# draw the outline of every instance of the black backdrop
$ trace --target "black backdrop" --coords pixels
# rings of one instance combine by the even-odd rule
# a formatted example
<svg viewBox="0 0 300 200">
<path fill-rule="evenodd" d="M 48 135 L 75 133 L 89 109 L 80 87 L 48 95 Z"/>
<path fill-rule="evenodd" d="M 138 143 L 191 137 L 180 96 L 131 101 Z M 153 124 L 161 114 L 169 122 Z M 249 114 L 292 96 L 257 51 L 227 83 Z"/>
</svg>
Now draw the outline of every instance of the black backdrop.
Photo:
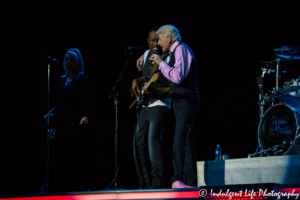
<svg viewBox="0 0 300 200">
<path fill-rule="evenodd" d="M 196 123 L 195 133 L 198 161 L 213 160 L 215 146 L 220 143 L 223 153 L 230 153 L 231 158 L 245 158 L 256 150 L 256 124 L 258 120 L 258 88 L 255 79 L 261 74 L 260 65 L 256 62 L 273 60 L 277 57 L 273 53 L 274 48 L 286 45 L 300 46 L 297 18 L 287 15 L 276 17 L 270 11 L 267 15 L 262 9 L 258 17 L 256 11 L 245 13 L 241 10 L 238 14 L 229 16 L 226 12 L 202 15 L 198 12 L 187 11 L 183 13 L 166 12 L 164 16 L 161 11 L 150 14 L 140 11 L 124 13 L 105 12 L 88 17 L 84 16 L 45 17 L 47 14 L 34 15 L 19 13 L 17 19 L 4 22 L 4 34 L 3 39 L 5 51 L 1 68 L 1 173 L 1 194 L 36 193 L 42 181 L 46 181 L 46 138 L 45 131 L 37 125 L 45 123 L 41 117 L 47 112 L 47 62 L 42 56 L 46 54 L 61 61 L 68 48 L 80 48 L 85 64 L 85 72 L 92 81 L 96 97 L 95 117 L 90 121 L 90 152 L 89 173 L 90 189 L 99 190 L 107 187 L 114 177 L 114 104 L 108 97 L 113 84 L 126 61 L 124 50 L 126 46 L 142 46 L 145 51 L 147 47 L 147 33 L 152 26 L 157 25 L 172 24 L 178 28 L 182 36 L 182 40 L 194 50 L 198 64 L 198 83 L 201 99 L 201 107 Z M 129 95 L 130 81 L 142 75 L 136 70 L 135 61 L 143 52 L 133 53 L 132 59 L 128 64 L 125 77 L 121 85 L 118 139 L 119 161 L 119 188 L 131 189 L 137 187 L 137 181 L 133 159 L 132 143 L 136 112 L 127 108 L 133 100 Z M 166 125 L 164 134 L 165 164 L 168 180 L 172 174 L 172 148 L 174 128 L 174 120 L 171 115 Z M 55 89 L 63 72 L 62 63 L 58 65 L 51 65 L 51 108 L 55 102 Z M 282 62 L 290 68 L 290 73 L 282 75 L 281 87 L 286 79 L 299 77 L 299 60 Z M 266 77 L 266 86 L 270 91 L 275 85 L 275 76 L 272 74 Z M 172 186 L 169 181 L 167 187 Z"/>
</svg>

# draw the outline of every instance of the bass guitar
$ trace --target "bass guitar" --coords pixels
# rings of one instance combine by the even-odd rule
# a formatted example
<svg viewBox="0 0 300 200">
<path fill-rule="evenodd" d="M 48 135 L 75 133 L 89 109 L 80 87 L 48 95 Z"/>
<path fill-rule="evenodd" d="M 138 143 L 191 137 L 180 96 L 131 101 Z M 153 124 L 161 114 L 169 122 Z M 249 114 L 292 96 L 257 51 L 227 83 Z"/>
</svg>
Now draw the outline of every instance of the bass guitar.
<svg viewBox="0 0 300 200">
<path fill-rule="evenodd" d="M 136 109 L 140 109 L 139 108 L 143 101 L 144 95 L 144 90 L 141 90 L 138 95 L 137 99 L 133 101 L 133 102 L 129 107 L 130 110 L 135 104 L 136 103 L 137 103 L 136 108 Z M 147 84 L 142 87 L 145 87 L 147 89 L 151 84 L 156 82 L 158 79 L 158 75 L 159 77 L 158 73 L 154 73 L 151 78 L 147 83 Z"/>
</svg>

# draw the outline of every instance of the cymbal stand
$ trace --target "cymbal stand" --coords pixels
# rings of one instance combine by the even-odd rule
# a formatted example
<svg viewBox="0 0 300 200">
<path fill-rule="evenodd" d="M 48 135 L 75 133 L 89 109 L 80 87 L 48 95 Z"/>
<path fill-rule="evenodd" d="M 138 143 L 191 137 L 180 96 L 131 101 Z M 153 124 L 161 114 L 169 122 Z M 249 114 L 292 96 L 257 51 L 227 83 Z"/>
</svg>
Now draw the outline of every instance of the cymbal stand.
<svg viewBox="0 0 300 200">
<path fill-rule="evenodd" d="M 265 101 L 263 97 L 264 97 L 264 77 L 266 73 L 269 74 L 270 74 L 270 69 L 262 68 L 261 67 L 262 73 L 262 75 L 257 78 L 257 83 L 260 91 L 259 94 L 259 103 L 258 101 L 259 107 L 259 117 L 258 126 L 264 114 L 264 109 Z M 258 147 L 256 150 L 255 155 L 259 147 L 261 152 L 261 148 L 260 149 L 259 144 L 257 143 Z M 258 127 L 257 125 L 257 141 L 258 142 Z M 260 154 L 260 157 L 264 156 L 262 155 L 264 154 Z"/>
<path fill-rule="evenodd" d="M 276 61 L 277 62 L 276 67 L 276 86 L 275 91 L 278 92 L 278 91 L 279 85 L 278 87 L 279 83 L 279 78 L 280 80 L 279 73 L 280 59 L 281 58 L 277 58 Z"/>
<path fill-rule="evenodd" d="M 257 83 L 260 90 L 259 97 L 259 120 L 263 117 L 264 111 L 265 100 L 263 99 L 264 95 L 264 75 L 267 74 L 265 73 L 270 74 L 270 69 L 262 68 L 261 67 L 262 73 L 262 75 L 261 76 L 257 78 Z"/>
</svg>

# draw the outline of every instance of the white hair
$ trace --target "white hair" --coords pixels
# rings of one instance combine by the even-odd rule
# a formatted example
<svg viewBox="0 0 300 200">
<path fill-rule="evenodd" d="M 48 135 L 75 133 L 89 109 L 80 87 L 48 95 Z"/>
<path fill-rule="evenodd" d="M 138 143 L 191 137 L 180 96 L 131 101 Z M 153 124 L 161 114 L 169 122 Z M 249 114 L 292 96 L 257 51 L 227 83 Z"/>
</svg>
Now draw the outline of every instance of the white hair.
<svg viewBox="0 0 300 200">
<path fill-rule="evenodd" d="M 158 35 L 160 33 L 164 35 L 164 37 L 167 37 L 169 34 L 170 36 L 173 42 L 174 41 L 179 41 L 179 42 L 181 41 L 181 37 L 179 32 L 177 28 L 170 24 L 169 25 L 165 25 L 159 28 L 156 33 Z"/>
</svg>

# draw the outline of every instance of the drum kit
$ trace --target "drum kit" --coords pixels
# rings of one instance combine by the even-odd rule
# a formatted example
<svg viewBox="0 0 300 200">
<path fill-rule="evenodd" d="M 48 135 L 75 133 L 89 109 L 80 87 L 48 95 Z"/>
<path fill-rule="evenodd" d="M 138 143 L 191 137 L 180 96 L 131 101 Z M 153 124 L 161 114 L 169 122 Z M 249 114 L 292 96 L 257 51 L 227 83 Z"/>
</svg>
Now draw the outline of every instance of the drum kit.
<svg viewBox="0 0 300 200">
<path fill-rule="evenodd" d="M 282 74 L 288 72 L 281 69 L 281 61 L 286 60 L 300 59 L 300 47 L 290 46 L 284 46 L 272 50 L 277 57 L 276 60 L 268 62 L 264 61 L 259 63 L 261 64 L 262 75 L 257 78 L 257 83 L 260 90 L 259 97 L 259 113 L 258 138 L 259 146 L 254 154 L 249 154 L 248 157 L 254 157 L 257 155 L 263 156 L 264 153 L 267 156 L 300 154 L 300 132 L 299 128 L 300 124 L 300 76 L 297 77 L 284 83 L 282 88 L 279 87 L 279 80 Z M 269 74 L 274 71 L 276 74 L 276 85 L 270 94 L 265 94 L 264 85 L 264 80 L 265 74 Z M 265 113 L 264 111 L 264 107 L 268 107 Z M 259 147 L 261 151 L 258 151 Z"/>
</svg>

